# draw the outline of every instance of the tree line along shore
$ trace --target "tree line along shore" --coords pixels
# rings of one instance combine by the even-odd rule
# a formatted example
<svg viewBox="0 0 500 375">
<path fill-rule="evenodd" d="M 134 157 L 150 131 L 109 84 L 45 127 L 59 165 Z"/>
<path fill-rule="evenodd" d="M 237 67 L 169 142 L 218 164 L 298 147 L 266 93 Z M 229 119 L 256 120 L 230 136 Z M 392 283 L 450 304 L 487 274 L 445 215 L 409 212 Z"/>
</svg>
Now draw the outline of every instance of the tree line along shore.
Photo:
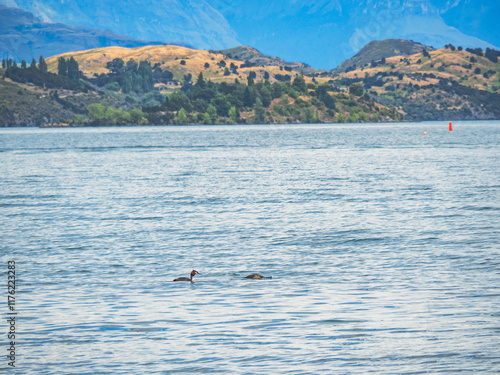
<svg viewBox="0 0 500 375">
<path fill-rule="evenodd" d="M 168 68 L 160 62 L 130 58 L 115 57 L 100 65 L 100 72 L 84 73 L 80 66 L 86 62 L 67 54 L 50 59 L 49 63 L 41 56 L 29 63 L 2 59 L 0 87 L 0 126 L 54 126 L 63 125 L 75 126 L 225 124 L 365 122 L 481 118 L 500 118 L 498 54 L 492 49 L 484 53 L 477 50 L 461 51 L 449 45 L 444 49 L 430 52 L 424 51 L 416 56 L 383 58 L 360 67 L 351 67 L 341 74 L 308 69 L 306 74 L 303 66 L 260 66 L 249 60 L 239 62 L 230 56 L 213 55 L 206 61 L 180 57 L 172 59 Z M 468 84 L 475 81 L 482 82 L 482 86 Z M 467 57 L 467 63 L 459 63 Z"/>
</svg>

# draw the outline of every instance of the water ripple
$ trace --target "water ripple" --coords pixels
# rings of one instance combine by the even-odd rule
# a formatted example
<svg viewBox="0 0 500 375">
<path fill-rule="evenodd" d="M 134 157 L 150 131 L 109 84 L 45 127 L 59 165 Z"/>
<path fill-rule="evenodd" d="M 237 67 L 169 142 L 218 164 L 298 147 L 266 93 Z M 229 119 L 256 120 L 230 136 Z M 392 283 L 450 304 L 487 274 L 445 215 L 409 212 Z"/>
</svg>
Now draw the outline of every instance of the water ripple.
<svg viewBox="0 0 500 375">
<path fill-rule="evenodd" d="M 2 262 L 15 259 L 19 306 L 19 372 L 30 374 L 162 374 L 211 373 L 246 374 L 344 374 L 496 373 L 500 364 L 500 338 L 499 183 L 500 123 L 458 123 L 452 135 L 443 124 L 411 124 L 225 127 L 159 127 L 72 129 L 0 129 L 0 206 L 2 210 Z M 194 283 L 172 282 L 175 277 L 188 276 L 193 268 L 199 271 Z M 250 280 L 243 277 L 258 272 L 273 279 Z M 420 137 L 424 130 L 434 136 Z"/>
</svg>

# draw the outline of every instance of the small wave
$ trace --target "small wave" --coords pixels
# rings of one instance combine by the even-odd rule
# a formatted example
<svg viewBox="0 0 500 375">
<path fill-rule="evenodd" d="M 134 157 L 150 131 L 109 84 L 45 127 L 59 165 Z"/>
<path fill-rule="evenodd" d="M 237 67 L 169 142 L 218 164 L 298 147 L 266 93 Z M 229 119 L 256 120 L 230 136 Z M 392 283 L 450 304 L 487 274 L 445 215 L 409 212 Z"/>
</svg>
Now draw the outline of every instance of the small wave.
<svg viewBox="0 0 500 375">
<path fill-rule="evenodd" d="M 466 206 L 462 207 L 462 209 L 470 211 L 499 211 L 500 209 L 500 207 L 488 206 Z"/>
<path fill-rule="evenodd" d="M 312 323 L 319 324 L 335 324 L 333 325 L 340 324 L 361 323 L 367 322 L 365 320 L 345 319 L 327 319 L 325 320 L 318 320 L 312 321 Z"/>
</svg>

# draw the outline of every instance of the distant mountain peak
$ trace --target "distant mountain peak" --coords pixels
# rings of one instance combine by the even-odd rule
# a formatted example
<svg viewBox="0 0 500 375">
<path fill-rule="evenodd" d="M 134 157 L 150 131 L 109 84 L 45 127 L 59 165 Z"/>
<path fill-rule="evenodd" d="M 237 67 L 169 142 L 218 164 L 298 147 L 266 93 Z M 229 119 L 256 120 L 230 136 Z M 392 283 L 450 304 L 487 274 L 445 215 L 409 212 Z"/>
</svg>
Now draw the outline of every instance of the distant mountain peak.
<svg viewBox="0 0 500 375">
<path fill-rule="evenodd" d="M 152 0 L 145 2 L 134 0 L 110 1 L 84 0 L 0 0 L 0 3 L 28 10 L 45 22 L 59 22 L 74 27 L 87 27 L 97 29 L 104 29 L 139 40 L 180 41 L 202 49 L 222 50 L 242 45 L 250 45 L 267 55 L 279 56 L 287 61 L 301 61 L 316 68 L 331 69 L 337 66 L 344 60 L 350 58 L 371 41 L 393 38 L 412 40 L 439 48 L 449 44 L 465 47 L 497 48 L 500 44 L 500 30 L 497 26 L 497 19 L 500 12 L 500 2 L 496 0 L 473 1 L 469 0 L 361 0 L 357 1 L 337 0 L 251 0 Z"/>
<path fill-rule="evenodd" d="M 256 65 L 269 66 L 288 66 L 293 67 L 299 69 L 301 68 L 306 69 L 311 67 L 307 64 L 298 62 L 288 62 L 278 57 L 265 55 L 255 48 L 247 46 L 239 46 L 233 48 L 217 51 L 229 57 L 239 60 L 244 61 L 248 61 Z"/>
<path fill-rule="evenodd" d="M 423 52 L 425 50 L 433 52 L 434 48 L 430 46 L 426 46 L 420 43 L 409 40 L 399 39 L 385 39 L 387 40 L 375 41 L 371 41 L 360 50 L 356 55 L 351 58 L 346 60 L 335 69 L 336 73 L 345 72 L 349 69 L 360 67 L 383 58 L 387 58 L 395 56 L 413 55 L 414 54 Z"/>
<path fill-rule="evenodd" d="M 25 60 L 29 62 L 33 57 L 37 59 L 41 55 L 46 57 L 63 53 L 110 46 L 136 47 L 154 44 L 163 44 L 159 42 L 142 41 L 123 35 L 116 34 L 107 30 L 100 30 L 83 27 L 73 27 L 58 23 L 47 23 L 27 11 L 0 5 L 0 58 L 11 58 L 17 61 Z M 171 42 L 174 44 L 193 47 L 187 44 Z"/>
<path fill-rule="evenodd" d="M 55 23 L 59 22 L 72 26 L 80 26 L 98 29 L 106 29 L 118 34 L 127 35 L 132 38 L 140 40 L 177 41 L 193 45 L 199 48 L 225 48 L 238 45 L 236 35 L 223 16 L 208 3 L 204 0 L 151 0 L 143 2 L 133 0 L 113 1 L 87 0 L 0 0 L 0 4 L 10 4 L 31 12 L 46 22 Z"/>
<path fill-rule="evenodd" d="M 253 0 L 252 2 L 220 0 L 206 0 L 222 13 L 236 32 L 242 44 L 254 46 L 264 53 L 277 55 L 288 61 L 303 61 L 317 68 L 332 69 L 344 60 L 352 57 L 364 46 L 371 41 L 393 38 L 412 40 L 439 48 L 450 43 L 467 47 L 495 48 L 495 44 L 500 45 L 500 28 L 496 27 L 496 19 L 500 9 L 500 2 L 496 0 L 473 1 L 469 0 L 421 0 L 417 1 L 401 0 L 360 0 L 355 2 L 344 0 L 277 0 L 270 2 L 266 0 Z"/>
</svg>

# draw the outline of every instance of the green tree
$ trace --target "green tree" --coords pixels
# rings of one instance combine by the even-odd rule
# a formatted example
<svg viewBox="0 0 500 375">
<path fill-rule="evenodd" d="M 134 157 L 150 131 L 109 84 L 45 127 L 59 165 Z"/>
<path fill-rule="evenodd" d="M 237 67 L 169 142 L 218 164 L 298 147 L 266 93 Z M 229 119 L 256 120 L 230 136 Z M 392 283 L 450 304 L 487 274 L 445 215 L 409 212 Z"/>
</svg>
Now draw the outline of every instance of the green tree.
<svg viewBox="0 0 500 375">
<path fill-rule="evenodd" d="M 59 57 L 58 60 L 58 75 L 61 76 L 68 76 L 68 65 L 66 59 L 63 57 Z"/>
<path fill-rule="evenodd" d="M 282 97 L 283 91 L 281 84 L 278 82 L 274 82 L 272 85 L 272 95 L 273 99 Z"/>
<path fill-rule="evenodd" d="M 207 85 L 204 79 L 203 74 L 204 73 L 200 72 L 197 79 L 195 86 L 196 87 L 201 89 L 206 88 Z"/>
<path fill-rule="evenodd" d="M 217 111 L 216 107 L 212 104 L 208 104 L 210 105 L 207 108 L 207 112 L 205 113 L 209 115 L 210 123 L 211 124 L 216 124 L 217 122 L 218 117 L 217 116 Z"/>
<path fill-rule="evenodd" d="M 142 92 L 146 93 L 147 92 L 151 91 L 154 87 L 154 80 L 153 73 L 151 65 L 148 61 L 140 61 L 138 69 L 138 75 L 140 75 L 142 79 Z"/>
<path fill-rule="evenodd" d="M 217 109 L 217 113 L 219 116 L 226 117 L 228 116 L 228 113 L 231 106 L 229 102 L 227 100 L 225 95 L 219 93 L 216 96 L 211 102 L 216 108 Z"/>
<path fill-rule="evenodd" d="M 314 119 L 314 123 L 320 123 L 321 121 L 318 110 L 315 111 Z"/>
<path fill-rule="evenodd" d="M 270 106 L 272 99 L 271 93 L 267 86 L 261 86 L 261 87 L 259 91 L 262 104 L 266 108 Z"/>
<path fill-rule="evenodd" d="M 183 85 L 184 87 L 188 87 L 192 85 L 192 81 L 191 83 L 192 78 L 192 74 L 190 73 L 189 73 L 183 76 Z"/>
<path fill-rule="evenodd" d="M 192 102 L 193 106 L 193 110 L 200 113 L 205 113 L 208 106 L 208 102 L 206 100 L 202 99 L 196 99 Z"/>
<path fill-rule="evenodd" d="M 39 64 L 38 68 L 40 72 L 44 74 L 48 72 L 48 67 L 44 58 L 42 57 L 44 56 L 40 56 L 39 60 Z"/>
<path fill-rule="evenodd" d="M 117 118 L 116 119 L 116 123 L 120 125 L 127 125 L 131 124 L 131 116 L 129 112 L 121 109 L 119 109 L 116 113 Z"/>
<path fill-rule="evenodd" d="M 499 55 L 498 51 L 493 50 L 495 49 L 486 48 L 485 54 L 484 56 L 490 60 L 492 62 L 496 64 L 497 62 L 498 64 L 499 58 L 498 60 Z"/>
<path fill-rule="evenodd" d="M 75 60 L 73 56 L 68 60 L 67 65 L 67 72 L 68 78 L 72 80 L 76 80 L 79 79 L 79 65 L 77 61 Z"/>
<path fill-rule="evenodd" d="M 32 58 L 32 62 L 31 63 L 30 68 L 34 69 L 38 68 L 37 67 L 36 59 L 34 58 Z"/>
<path fill-rule="evenodd" d="M 141 75 L 137 74 L 136 73 L 133 77 L 132 91 L 136 92 L 138 94 L 142 94 L 143 92 L 143 80 Z"/>
<path fill-rule="evenodd" d="M 257 98 L 254 105 L 254 113 L 255 111 L 254 117 L 254 121 L 256 124 L 260 124 L 265 123 L 265 109 L 262 104 L 261 98 Z"/>
<path fill-rule="evenodd" d="M 352 84 L 349 87 L 349 93 L 355 96 L 362 96 L 364 92 L 363 85 L 360 83 L 357 82 Z"/>
<path fill-rule="evenodd" d="M 248 76 L 247 78 L 247 82 L 248 86 L 253 86 L 255 82 L 254 81 L 255 75 L 256 73 L 252 71 L 251 71 Z"/>
<path fill-rule="evenodd" d="M 312 108 L 311 107 L 307 107 L 304 109 L 303 116 L 303 122 L 308 124 L 316 122 L 314 120 L 314 112 Z"/>
<path fill-rule="evenodd" d="M 353 112 L 351 112 L 348 117 L 347 120 L 347 122 L 351 123 L 355 123 L 359 122 L 359 115 L 357 113 Z"/>
<path fill-rule="evenodd" d="M 4 59 L 2 59 L 2 69 L 6 69 L 6 60 Z"/>
<path fill-rule="evenodd" d="M 133 76 L 131 72 L 126 72 L 124 77 L 122 87 L 123 93 L 129 93 L 132 91 L 133 87 Z"/>
<path fill-rule="evenodd" d="M 254 104 L 257 97 L 255 89 L 252 87 L 246 86 L 244 91 L 243 98 L 243 105 L 246 107 L 253 107 Z"/>
<path fill-rule="evenodd" d="M 130 120 L 132 124 L 137 125 L 143 125 L 147 124 L 147 120 L 146 116 L 144 112 L 138 109 L 131 109 L 127 112 L 130 114 Z"/>
<path fill-rule="evenodd" d="M 114 108 L 107 106 L 109 107 L 105 107 L 104 115 L 105 123 L 108 125 L 116 125 L 117 123 L 117 119 L 118 115 L 116 110 Z"/>
<path fill-rule="evenodd" d="M 301 74 L 294 79 L 292 86 L 295 90 L 299 92 L 304 93 L 307 91 L 307 86 L 304 78 Z"/>
<path fill-rule="evenodd" d="M 136 61 L 133 59 L 131 59 L 127 61 L 126 66 L 126 71 L 133 73 L 137 73 L 136 72 L 138 68 L 138 65 Z"/>
<path fill-rule="evenodd" d="M 231 123 L 233 124 L 237 122 L 237 118 L 239 117 L 239 113 L 238 115 L 236 107 L 232 106 L 229 111 L 229 118 Z"/>
<path fill-rule="evenodd" d="M 21 63 L 21 69 L 26 69 L 27 65 L 25 60 L 22 60 Z"/>
<path fill-rule="evenodd" d="M 207 112 L 205 112 L 203 116 L 203 123 L 207 125 L 212 124 L 213 124 L 210 114 Z"/>
<path fill-rule="evenodd" d="M 168 110 L 173 111 L 180 111 L 181 108 L 184 108 L 185 111 L 189 113 L 192 111 L 193 107 L 191 102 L 189 98 L 182 91 L 178 91 L 173 93 L 168 97 L 168 102 L 167 104 L 167 100 L 165 104 Z"/>
<path fill-rule="evenodd" d="M 335 109 L 336 105 L 336 99 L 329 94 L 327 92 L 321 99 L 325 105 L 328 109 Z"/>
<path fill-rule="evenodd" d="M 185 108 L 181 108 L 178 112 L 178 123 L 181 125 L 186 125 L 188 122 L 188 118 L 185 110 L 183 109 Z"/>
<path fill-rule="evenodd" d="M 74 124 L 78 126 L 82 126 L 85 125 L 86 121 L 84 116 L 80 114 L 75 115 Z"/>
<path fill-rule="evenodd" d="M 123 73 L 125 69 L 125 65 L 124 61 L 120 58 L 116 58 L 106 64 L 106 68 L 112 72 L 113 73 L 117 74 L 121 74 Z"/>
<path fill-rule="evenodd" d="M 95 104 L 90 104 L 87 108 L 89 117 L 92 122 L 102 123 L 104 120 L 106 116 L 106 108 L 104 104 L 102 103 L 93 103 Z"/>
<path fill-rule="evenodd" d="M 114 92 L 118 92 L 120 89 L 120 87 L 118 83 L 116 82 L 109 82 L 103 87 L 107 90 L 114 91 Z"/>
</svg>

